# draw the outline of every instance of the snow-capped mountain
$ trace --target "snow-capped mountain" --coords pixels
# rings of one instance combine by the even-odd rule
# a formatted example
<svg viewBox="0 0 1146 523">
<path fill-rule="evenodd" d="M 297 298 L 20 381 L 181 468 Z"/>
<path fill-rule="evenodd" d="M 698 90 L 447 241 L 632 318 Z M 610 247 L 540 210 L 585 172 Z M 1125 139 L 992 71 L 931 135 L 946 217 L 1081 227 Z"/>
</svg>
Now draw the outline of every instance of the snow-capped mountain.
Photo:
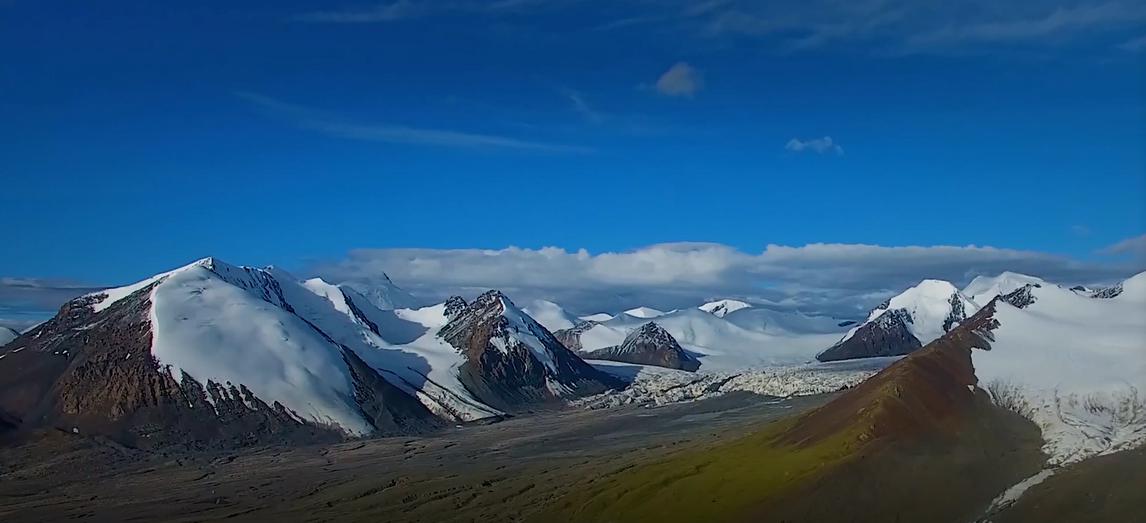
<svg viewBox="0 0 1146 523">
<path fill-rule="evenodd" d="M 413 308 L 426 304 L 395 284 L 387 275 L 383 273 L 380 280 L 373 280 L 368 282 L 358 281 L 348 281 L 340 284 L 341 287 L 353 289 L 361 294 L 377 308 L 381 310 L 391 310 L 403 308 Z"/>
<path fill-rule="evenodd" d="M 724 316 L 725 320 L 747 330 L 760 332 L 780 336 L 784 335 L 797 336 L 820 334 L 827 334 L 838 337 L 847 331 L 847 323 L 837 318 L 809 315 L 798 312 L 780 311 L 770 309 L 763 307 L 751 307 L 737 310 Z"/>
<path fill-rule="evenodd" d="M 1041 278 L 1007 271 L 993 277 L 983 276 L 977 276 L 961 291 L 963 295 L 980 305 L 984 305 L 997 296 L 1008 294 L 1027 285 L 1044 285 L 1048 283 Z"/>
<path fill-rule="evenodd" d="M 938 338 L 979 309 L 979 305 L 965 296 L 949 282 L 938 280 L 924 280 L 919 284 L 890 299 L 873 310 L 866 321 L 850 330 L 843 338 L 816 356 L 819 361 L 832 361 L 868 357 L 893 356 L 907 354 Z"/>
<path fill-rule="evenodd" d="M 567 312 L 559 305 L 553 302 L 545 300 L 535 300 L 521 310 L 526 313 L 547 329 L 553 332 L 558 330 L 571 328 L 582 320 Z"/>
<path fill-rule="evenodd" d="M 597 313 L 578 317 L 581 320 L 595 322 L 602 322 L 610 320 L 615 316 L 607 313 Z"/>
<path fill-rule="evenodd" d="M 733 312 L 751 307 L 751 305 L 745 302 L 731 299 L 724 299 L 706 303 L 698 307 L 701 310 L 712 314 L 718 317 L 724 317 L 728 314 Z"/>
<path fill-rule="evenodd" d="M 543 326 L 519 309 L 499 291 L 490 291 L 478 297 L 441 329 L 438 336 L 462 353 L 465 359 L 458 369 L 460 381 L 479 401 L 504 411 L 520 410 L 532 404 L 549 402 L 600 393 L 610 389 L 624 387 L 619 380 L 592 367 L 563 345 Z"/>
<path fill-rule="evenodd" d="M 656 323 L 673 337 L 684 349 L 698 357 L 704 371 L 730 371 L 812 361 L 816 352 L 838 339 L 848 329 L 837 326 L 835 320 L 818 321 L 792 314 L 769 311 L 768 315 L 747 314 L 761 309 L 744 309 L 721 318 L 695 308 L 688 308 L 670 312 L 656 318 Z M 554 334 L 567 346 L 575 350 L 590 351 L 621 345 L 629 334 L 649 321 L 622 314 L 605 322 L 587 322 Z M 787 324 L 792 330 L 779 327 Z M 735 321 L 742 321 L 744 326 L 738 325 Z M 770 321 L 780 317 L 783 321 Z"/>
<path fill-rule="evenodd" d="M 0 326 L 0 348 L 13 340 L 19 336 L 19 332 L 15 331 L 15 330 L 5 326 Z"/>
<path fill-rule="evenodd" d="M 696 371 L 700 366 L 700 361 L 682 348 L 674 337 L 654 322 L 648 322 L 629 333 L 620 345 L 596 350 L 582 354 L 589 359 L 608 360 L 645 365 L 650 365 L 688 371 Z"/>
<path fill-rule="evenodd" d="M 1022 413 L 1040 426 L 1052 464 L 1065 463 L 1146 443 L 1146 368 L 1146 273 L 1141 273 L 1120 284 L 1121 292 L 1112 298 L 1094 299 L 1052 284 L 1029 284 L 989 304 L 976 321 L 986 326 L 981 347 L 971 353 L 979 384 L 993 394 L 996 401 Z"/>
<path fill-rule="evenodd" d="M 413 396 L 390 382 L 369 361 L 375 359 L 365 340 L 388 321 L 376 309 L 365 315 L 362 308 L 370 306 L 313 280 L 304 284 L 281 270 L 232 266 L 210 257 L 128 286 L 83 296 L 64 305 L 57 316 L 6 347 L 0 357 L 0 416 L 27 426 L 63 426 L 85 433 L 99 433 L 140 444 L 234 445 L 279 438 L 328 438 L 349 435 L 404 433 L 436 427 L 443 422 Z"/>
<path fill-rule="evenodd" d="M 629 315 L 629 316 L 641 319 L 649 319 L 661 316 L 667 313 L 653 308 L 642 306 L 623 311 L 623 314 Z"/>
</svg>

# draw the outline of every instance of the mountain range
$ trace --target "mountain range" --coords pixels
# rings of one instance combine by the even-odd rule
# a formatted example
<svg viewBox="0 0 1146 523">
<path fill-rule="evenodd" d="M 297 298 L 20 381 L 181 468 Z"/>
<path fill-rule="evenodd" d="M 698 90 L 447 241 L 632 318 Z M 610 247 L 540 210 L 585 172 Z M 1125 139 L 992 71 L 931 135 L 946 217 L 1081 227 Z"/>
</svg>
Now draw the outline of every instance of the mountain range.
<svg viewBox="0 0 1146 523">
<path fill-rule="evenodd" d="M 1019 498 L 1011 489 L 1047 481 L 1069 465 L 1141 446 L 1146 440 L 1146 406 L 1139 394 L 1146 386 L 1146 272 L 1103 289 L 1069 288 L 1016 272 L 977 278 L 961 290 L 945 281 L 925 280 L 874 307 L 863 322 L 777 311 L 735 299 L 722 300 L 666 312 L 646 307 L 580 317 L 549 301 L 534 301 L 521 308 L 502 292 L 490 290 L 469 301 L 459 296 L 425 307 L 395 307 L 414 299 L 391 282 L 374 289 L 295 277 L 281 269 L 242 267 L 207 258 L 131 285 L 81 296 L 64 305 L 55 317 L 23 333 L 0 332 L 10 338 L 0 349 L 0 433 L 29 434 L 45 429 L 106 438 L 135 448 L 230 448 L 254 445 L 339 441 L 349 438 L 430 433 L 451 425 L 490 422 L 576 404 L 641 403 L 641 393 L 681 401 L 725 390 L 782 391 L 800 395 L 846 389 L 823 407 L 769 429 L 757 446 L 728 448 L 729 466 L 758 482 L 757 471 L 804 477 L 795 455 L 830 453 L 821 472 L 828 492 L 844 491 L 862 469 L 915 460 L 899 450 L 929 441 L 918 456 L 980 448 L 999 453 L 1006 472 L 977 487 L 960 480 L 952 486 L 978 498 L 992 492 L 994 511 Z M 647 482 L 649 477 L 627 472 L 598 487 L 607 499 L 612 485 Z M 871 372 L 855 378 L 840 359 L 878 362 Z M 1008 454 L 1005 444 L 1037 437 L 1034 454 Z M 815 513 L 816 507 L 779 504 L 777 514 Z M 939 461 L 937 467 L 956 475 L 958 461 Z M 989 470 L 989 463 L 977 456 L 968 466 Z M 762 459 L 759 471 L 738 468 Z M 580 507 L 591 513 L 597 502 L 587 499 Z M 705 459 L 723 460 L 721 446 Z M 789 488 L 812 488 L 796 480 Z M 782 380 L 808 380 L 798 387 Z"/>
</svg>

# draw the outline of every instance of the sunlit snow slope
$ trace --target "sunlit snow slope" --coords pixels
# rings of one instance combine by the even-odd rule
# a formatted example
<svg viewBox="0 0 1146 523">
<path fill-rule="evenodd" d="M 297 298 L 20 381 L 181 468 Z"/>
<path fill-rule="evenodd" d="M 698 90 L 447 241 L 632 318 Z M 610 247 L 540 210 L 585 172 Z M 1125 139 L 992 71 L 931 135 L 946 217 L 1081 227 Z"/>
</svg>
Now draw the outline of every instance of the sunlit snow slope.
<svg viewBox="0 0 1146 523">
<path fill-rule="evenodd" d="M 981 385 L 996 395 L 998 401 L 1023 411 L 1042 428 L 1052 463 L 1070 462 L 1140 444 L 1146 440 L 1146 272 L 1124 281 L 1121 295 L 1107 299 L 1086 297 L 1058 286 L 1043 283 L 1028 288 L 1033 302 L 1019 308 L 1001 299 L 996 302 L 994 316 L 998 326 L 992 330 L 989 350 L 974 350 L 972 354 L 975 371 Z"/>
</svg>

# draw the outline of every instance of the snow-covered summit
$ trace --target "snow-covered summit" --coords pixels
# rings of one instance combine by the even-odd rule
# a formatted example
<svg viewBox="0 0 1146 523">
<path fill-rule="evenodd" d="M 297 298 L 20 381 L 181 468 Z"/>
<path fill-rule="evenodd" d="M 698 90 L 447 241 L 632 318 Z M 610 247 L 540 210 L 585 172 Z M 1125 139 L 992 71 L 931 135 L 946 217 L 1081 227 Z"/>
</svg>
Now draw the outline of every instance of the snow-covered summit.
<svg viewBox="0 0 1146 523">
<path fill-rule="evenodd" d="M 614 315 L 601 312 L 603 313 L 597 313 L 581 316 L 578 319 L 585 321 L 594 322 L 603 322 L 608 321 L 614 318 Z"/>
<path fill-rule="evenodd" d="M 904 310 L 910 319 L 908 329 L 921 343 L 926 344 L 943 335 L 956 323 L 977 311 L 980 307 L 964 295 L 951 283 L 944 280 L 926 279 L 885 302 L 870 313 L 868 321 L 873 321 L 886 312 L 896 310 Z"/>
<path fill-rule="evenodd" d="M 551 331 L 571 328 L 576 324 L 580 322 L 578 318 L 569 313 L 557 303 L 545 300 L 534 300 L 522 310 Z"/>
<path fill-rule="evenodd" d="M 377 308 L 381 310 L 390 310 L 416 307 L 425 304 L 394 283 L 384 272 L 379 279 L 364 281 L 350 281 L 344 282 L 339 285 L 353 289 L 365 297 Z"/>
<path fill-rule="evenodd" d="M 698 307 L 701 310 L 712 314 L 718 317 L 724 317 L 728 314 L 743 309 L 750 308 L 751 305 L 742 301 L 730 299 L 722 299 L 706 303 Z"/>
<path fill-rule="evenodd" d="M 156 434 L 156 439 L 193 437 L 209 444 L 245 433 L 246 437 L 295 437 L 285 435 L 399 433 L 415 427 L 434 426 L 441 422 L 416 396 L 413 387 L 392 383 L 379 363 L 388 343 L 379 333 L 413 337 L 418 326 L 381 313 L 364 298 L 317 279 L 304 282 L 277 267 L 258 268 L 232 265 L 216 258 L 205 258 L 129 285 L 82 296 L 64 305 L 57 317 L 42 324 L 0 360 L 0 373 L 16 372 L 22 387 L 42 391 L 43 419 L 81 415 L 83 429 L 128 434 L 148 426 L 175 427 L 171 434 Z M 60 374 L 23 375 L 8 365 L 38 365 L 34 358 L 65 358 L 65 365 L 51 364 Z M 167 407 L 124 416 L 136 408 L 146 408 L 139 398 Z M 105 400 L 70 405 L 71 397 L 99 397 Z"/>
<path fill-rule="evenodd" d="M 652 308 L 642 306 L 623 311 L 623 313 L 636 318 L 645 319 L 650 319 L 665 315 L 665 312 Z"/>
<path fill-rule="evenodd" d="M 1008 294 L 1027 285 L 1049 285 L 1046 281 L 1037 277 L 1007 271 L 995 276 L 977 276 L 962 290 L 962 294 L 981 306 L 986 305 L 992 298 Z"/>
<path fill-rule="evenodd" d="M 853 328 L 840 340 L 816 356 L 821 361 L 902 355 L 913 351 L 940 337 L 966 318 L 979 310 L 980 306 L 965 296 L 950 282 L 940 280 L 926 279 L 873 309 L 865 322 Z"/>
</svg>

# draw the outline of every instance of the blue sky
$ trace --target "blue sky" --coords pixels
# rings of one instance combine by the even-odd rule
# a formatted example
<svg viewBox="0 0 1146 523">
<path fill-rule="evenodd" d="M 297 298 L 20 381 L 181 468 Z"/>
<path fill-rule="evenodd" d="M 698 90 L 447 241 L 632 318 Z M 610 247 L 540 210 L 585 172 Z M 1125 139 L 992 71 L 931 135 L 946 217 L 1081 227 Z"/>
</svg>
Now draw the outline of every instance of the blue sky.
<svg viewBox="0 0 1146 523">
<path fill-rule="evenodd" d="M 759 253 L 769 245 L 992 246 L 1088 264 L 1107 264 L 1114 244 L 1146 233 L 1146 6 L 1123 1 L 922 3 L 918 2 L 597 2 L 558 0 L 339 2 L 63 2 L 0 1 L 0 47 L 7 49 L 0 75 L 0 169 L 4 174 L 0 210 L 6 246 L 0 260 L 0 276 L 88 285 L 123 283 L 209 255 L 249 265 L 278 264 L 303 273 L 337 265 L 356 249 L 502 249 L 509 246 L 625 253 L 668 242 L 711 242 L 745 253 Z"/>
</svg>

